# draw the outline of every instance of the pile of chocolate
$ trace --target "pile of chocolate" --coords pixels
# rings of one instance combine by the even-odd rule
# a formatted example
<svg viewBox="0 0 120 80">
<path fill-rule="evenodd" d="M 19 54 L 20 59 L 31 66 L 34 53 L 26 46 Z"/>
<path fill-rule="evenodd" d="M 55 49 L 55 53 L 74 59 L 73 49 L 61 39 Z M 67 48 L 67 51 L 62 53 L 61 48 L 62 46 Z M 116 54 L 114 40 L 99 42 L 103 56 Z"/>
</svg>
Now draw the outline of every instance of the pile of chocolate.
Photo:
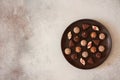
<svg viewBox="0 0 120 80">
<path fill-rule="evenodd" d="M 65 35 L 63 39 L 65 39 L 64 42 L 63 46 L 62 47 L 63 53 L 66 58 L 69 62 L 73 62 L 71 64 L 73 63 L 73 65 L 79 67 L 84 68 L 86 66 L 88 67 L 99 63 L 100 62 L 101 64 L 102 57 L 103 59 L 106 55 L 105 51 L 107 50 L 106 46 L 105 42 L 106 42 L 107 35 L 103 30 L 102 32 L 102 27 L 99 26 L 86 23 L 81 23 L 83 24 L 73 26 L 69 29 L 66 31 L 64 35 Z"/>
</svg>

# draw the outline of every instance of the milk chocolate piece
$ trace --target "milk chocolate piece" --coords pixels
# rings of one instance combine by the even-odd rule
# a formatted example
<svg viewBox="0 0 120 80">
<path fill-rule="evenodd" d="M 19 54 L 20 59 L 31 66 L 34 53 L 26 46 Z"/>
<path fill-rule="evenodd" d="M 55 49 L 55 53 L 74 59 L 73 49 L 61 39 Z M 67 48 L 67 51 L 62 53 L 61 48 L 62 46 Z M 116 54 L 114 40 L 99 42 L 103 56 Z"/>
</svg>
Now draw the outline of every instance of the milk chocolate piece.
<svg viewBox="0 0 120 80">
<path fill-rule="evenodd" d="M 96 51 L 96 47 L 94 46 L 92 47 L 91 47 L 90 51 L 93 53 L 97 52 Z"/>
<path fill-rule="evenodd" d="M 77 26 L 75 27 L 74 27 L 73 31 L 75 32 L 73 33 L 77 33 L 76 34 L 80 32 L 80 28 Z"/>
<path fill-rule="evenodd" d="M 71 49 L 70 48 L 66 48 L 64 52 L 65 52 L 66 56 L 67 55 L 71 54 Z"/>
<path fill-rule="evenodd" d="M 86 58 L 87 56 L 88 58 L 88 53 L 89 52 L 86 51 L 82 52 L 82 57 Z"/>
<path fill-rule="evenodd" d="M 77 53 L 81 52 L 81 48 L 82 47 L 78 46 L 76 48 L 75 46 L 75 50 Z"/>
<path fill-rule="evenodd" d="M 100 33 L 99 36 L 99 37 L 101 40 L 105 39 L 105 34 L 104 33 Z"/>
<path fill-rule="evenodd" d="M 97 35 L 96 32 L 92 32 L 90 36 L 92 37 L 90 38 L 96 38 Z"/>
<path fill-rule="evenodd" d="M 105 48 L 103 45 L 100 45 L 98 48 L 100 52 L 104 52 Z"/>
<path fill-rule="evenodd" d="M 81 46 L 86 46 L 87 42 L 86 40 L 81 40 Z"/>
</svg>

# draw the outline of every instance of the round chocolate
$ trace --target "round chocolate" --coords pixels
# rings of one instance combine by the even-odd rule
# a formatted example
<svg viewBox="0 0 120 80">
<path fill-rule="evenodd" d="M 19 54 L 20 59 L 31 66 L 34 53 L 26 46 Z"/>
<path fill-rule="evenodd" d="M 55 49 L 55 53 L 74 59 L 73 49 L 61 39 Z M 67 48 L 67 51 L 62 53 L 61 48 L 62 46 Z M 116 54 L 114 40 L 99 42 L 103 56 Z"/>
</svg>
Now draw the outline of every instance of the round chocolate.
<svg viewBox="0 0 120 80">
<path fill-rule="evenodd" d="M 111 50 L 112 44 L 111 36 L 110 35 L 107 29 L 100 23 L 94 20 L 88 19 L 84 19 L 77 21 L 68 26 L 64 33 L 62 37 L 61 44 L 62 51 L 64 56 L 69 63 L 74 66 L 81 69 L 89 69 L 94 68 L 98 66 L 104 62 L 108 56 Z"/>
<path fill-rule="evenodd" d="M 96 38 L 97 35 L 96 32 L 92 32 L 91 34 L 91 38 Z"/>
<path fill-rule="evenodd" d="M 77 27 L 74 27 L 73 31 L 75 32 L 73 33 L 77 33 L 76 34 L 80 32 L 80 28 L 76 26 Z"/>
<path fill-rule="evenodd" d="M 82 40 L 81 42 L 81 46 L 86 46 L 87 42 L 86 40 Z"/>
<path fill-rule="evenodd" d="M 98 48 L 100 52 L 103 52 L 105 49 L 106 48 L 102 45 L 101 44 Z"/>
<path fill-rule="evenodd" d="M 66 48 L 64 52 L 65 52 L 66 56 L 67 55 L 71 54 L 71 49 L 70 48 Z"/>
<path fill-rule="evenodd" d="M 75 46 L 75 50 L 77 53 L 81 52 L 81 47 L 77 46 L 76 48 Z"/>
<path fill-rule="evenodd" d="M 99 36 L 99 37 L 101 40 L 105 39 L 105 34 L 104 33 L 100 33 Z"/>
<path fill-rule="evenodd" d="M 91 47 L 90 51 L 93 53 L 97 52 L 96 51 L 96 47 L 92 46 L 94 47 Z"/>
<path fill-rule="evenodd" d="M 87 56 L 88 58 L 88 53 L 89 52 L 86 51 L 82 52 L 82 57 L 86 58 Z"/>
</svg>

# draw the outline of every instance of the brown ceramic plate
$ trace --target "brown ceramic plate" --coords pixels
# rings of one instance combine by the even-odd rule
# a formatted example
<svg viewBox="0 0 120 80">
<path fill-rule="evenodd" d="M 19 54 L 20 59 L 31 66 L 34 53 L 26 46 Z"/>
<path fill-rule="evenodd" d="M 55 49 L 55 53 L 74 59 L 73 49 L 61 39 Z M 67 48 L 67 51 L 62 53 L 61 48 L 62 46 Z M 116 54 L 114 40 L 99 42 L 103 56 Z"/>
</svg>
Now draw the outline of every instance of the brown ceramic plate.
<svg viewBox="0 0 120 80">
<path fill-rule="evenodd" d="M 77 21 L 72 23 L 72 24 L 68 26 L 64 32 L 62 37 L 61 44 L 62 52 L 64 56 L 69 63 L 75 67 L 82 69 L 90 69 L 98 66 L 104 62 L 108 56 L 111 50 L 112 46 L 112 40 L 109 32 L 104 25 L 103 25 L 97 21 L 89 19 L 82 19 Z M 87 47 L 89 41 L 92 41 L 92 45 L 96 47 L 96 51 L 93 53 L 91 52 L 91 48 L 88 49 Z M 92 33 L 90 32 L 96 32 L 97 36 L 95 38 L 91 38 L 90 34 Z M 100 33 L 104 33 L 105 35 L 105 37 L 102 41 L 99 37 Z M 81 40 L 83 40 L 83 39 L 87 41 L 87 42 L 86 46 L 82 46 L 81 44 Z M 104 46 L 105 50 L 101 52 L 98 48 L 101 44 L 102 45 Z M 80 30 L 80 32 L 79 33 L 75 33 L 74 30 L 74 28 L 77 26 Z M 84 51 L 88 52 L 88 56 L 87 57 L 83 57 L 82 54 Z M 71 50 L 71 53 L 67 54 L 65 53 L 65 49 L 68 48 Z M 76 52 L 75 47 L 78 46 L 81 48 L 80 52 Z M 78 36 L 79 40 L 78 42 L 75 42 L 74 39 L 75 36 Z M 82 33 L 85 32 L 86 32 L 87 36 L 86 38 L 82 37 Z M 86 24 L 90 26 L 85 29 L 83 29 L 83 25 Z M 68 33 L 71 32 L 72 37 L 69 40 L 68 37 Z M 97 46 L 93 41 L 94 41 L 94 40 L 98 40 L 99 42 Z M 97 26 L 99 30 L 98 31 L 95 27 L 96 30 L 93 29 L 92 26 Z M 98 54 L 96 53 L 100 53 L 101 54 L 99 58 L 95 56 Z M 69 46 L 71 39 L 73 43 L 71 48 L 70 44 Z M 88 59 L 92 58 L 92 60 L 90 60 Z M 81 57 L 82 59 L 80 62 Z M 73 57 L 71 56 L 74 55 Z"/>
</svg>

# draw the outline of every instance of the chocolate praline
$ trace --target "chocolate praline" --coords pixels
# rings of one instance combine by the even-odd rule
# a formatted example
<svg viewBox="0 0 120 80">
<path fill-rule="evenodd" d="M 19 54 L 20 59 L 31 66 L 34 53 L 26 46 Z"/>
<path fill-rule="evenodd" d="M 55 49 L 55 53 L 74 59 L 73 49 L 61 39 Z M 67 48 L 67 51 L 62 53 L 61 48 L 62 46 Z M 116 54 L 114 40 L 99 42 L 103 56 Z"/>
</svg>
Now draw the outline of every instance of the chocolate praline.
<svg viewBox="0 0 120 80">
<path fill-rule="evenodd" d="M 94 46 L 92 47 L 91 47 L 90 51 L 93 53 L 97 52 L 96 51 L 96 47 Z"/>
<path fill-rule="evenodd" d="M 77 36 L 75 36 L 73 40 L 76 42 L 79 42 L 80 40 L 81 39 Z"/>
<path fill-rule="evenodd" d="M 71 54 L 71 58 L 74 60 L 78 58 L 77 55 L 78 54 Z"/>
<path fill-rule="evenodd" d="M 66 48 L 64 52 L 65 52 L 66 56 L 67 55 L 71 54 L 71 49 L 70 48 Z"/>
<path fill-rule="evenodd" d="M 100 45 L 98 48 L 100 52 L 104 52 L 105 48 L 103 45 Z"/>
<path fill-rule="evenodd" d="M 96 32 L 92 32 L 90 36 L 92 37 L 90 38 L 96 38 L 97 35 Z"/>
<path fill-rule="evenodd" d="M 86 46 L 87 42 L 86 40 L 82 40 L 81 42 L 81 46 Z"/>
<path fill-rule="evenodd" d="M 77 26 L 75 27 L 74 27 L 73 31 L 75 32 L 73 33 L 77 33 L 76 34 L 80 32 L 80 28 Z"/>
<path fill-rule="evenodd" d="M 87 33 L 86 32 L 82 32 L 82 37 L 85 38 L 87 37 Z"/>
<path fill-rule="evenodd" d="M 76 48 L 75 46 L 75 50 L 77 53 L 81 52 L 81 48 L 82 47 L 78 46 Z"/>
<path fill-rule="evenodd" d="M 69 47 L 71 47 L 69 48 L 74 47 L 75 44 L 74 43 L 71 39 L 69 42 Z"/>
</svg>

